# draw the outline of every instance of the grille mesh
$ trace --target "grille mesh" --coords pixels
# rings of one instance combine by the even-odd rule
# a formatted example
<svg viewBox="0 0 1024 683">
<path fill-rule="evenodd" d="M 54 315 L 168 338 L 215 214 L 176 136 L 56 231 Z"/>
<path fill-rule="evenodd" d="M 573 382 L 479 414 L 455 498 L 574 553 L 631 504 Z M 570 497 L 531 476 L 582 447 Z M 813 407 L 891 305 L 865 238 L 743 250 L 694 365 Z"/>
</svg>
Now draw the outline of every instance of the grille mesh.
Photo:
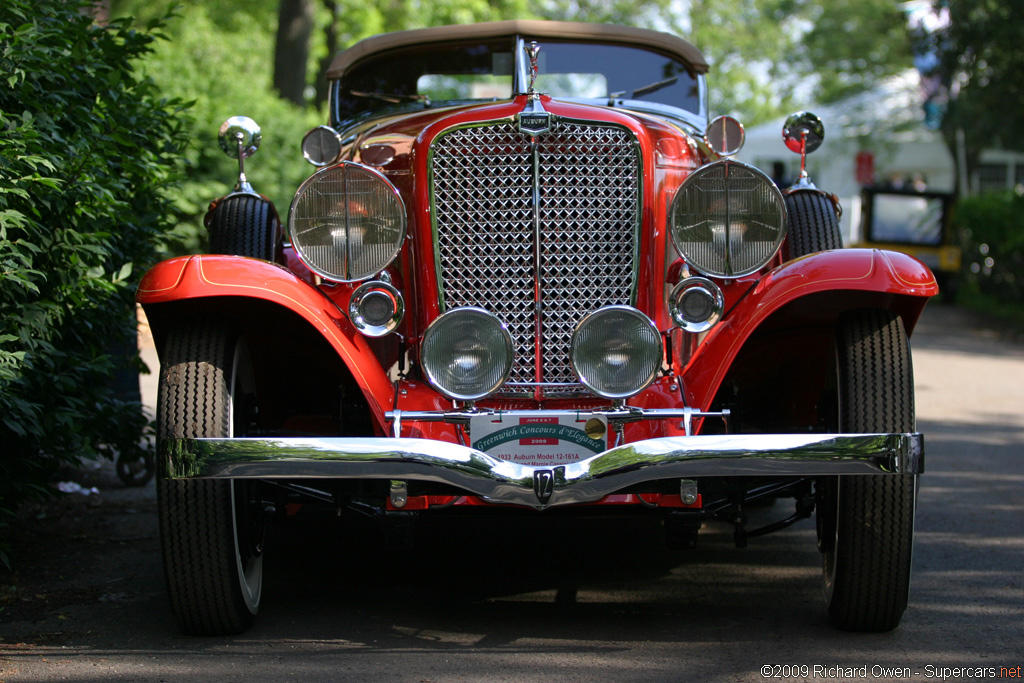
<svg viewBox="0 0 1024 683">
<path fill-rule="evenodd" d="M 537 138 L 538 178 L 534 177 L 534 152 L 529 134 L 520 133 L 513 122 L 501 121 L 478 126 L 454 129 L 438 136 L 432 147 L 434 217 L 442 293 L 446 308 L 476 306 L 489 310 L 507 324 L 517 351 L 510 383 L 535 383 L 536 326 L 535 285 L 534 183 L 539 187 L 543 378 L 545 383 L 576 383 L 568 358 L 572 332 L 582 316 L 604 305 L 629 304 L 635 271 L 634 256 L 639 220 L 639 161 L 631 132 L 605 124 L 556 121 L 550 132 Z"/>
</svg>

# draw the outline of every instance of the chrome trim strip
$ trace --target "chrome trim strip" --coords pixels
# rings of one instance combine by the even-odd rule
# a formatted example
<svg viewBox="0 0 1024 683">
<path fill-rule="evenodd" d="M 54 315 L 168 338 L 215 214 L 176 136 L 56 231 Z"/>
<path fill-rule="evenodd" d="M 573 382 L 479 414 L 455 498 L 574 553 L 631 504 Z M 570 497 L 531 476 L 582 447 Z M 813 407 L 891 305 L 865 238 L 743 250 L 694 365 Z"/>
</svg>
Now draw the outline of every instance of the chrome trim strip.
<svg viewBox="0 0 1024 683">
<path fill-rule="evenodd" d="M 652 420 L 691 420 L 695 418 L 713 417 L 729 419 L 730 411 L 712 412 L 701 411 L 688 407 L 676 409 L 647 409 L 626 406 L 618 407 L 554 411 L 541 409 L 531 410 L 511 410 L 505 411 L 479 408 L 471 410 L 467 409 L 459 409 L 447 411 L 389 411 L 384 414 L 387 420 L 397 419 L 418 422 L 443 422 L 451 424 L 468 424 L 472 418 L 490 414 L 497 420 L 542 417 L 550 416 L 555 412 L 570 413 L 575 412 L 580 419 L 596 416 L 603 417 L 609 421 L 622 423 Z"/>
<path fill-rule="evenodd" d="M 492 502 L 521 505 L 536 509 L 595 501 L 635 484 L 661 479 L 730 476 L 915 475 L 924 472 L 924 445 L 923 434 L 786 434 L 672 437 L 651 439 L 619 446 L 577 463 L 551 467 L 517 465 L 461 445 L 425 439 L 389 438 L 167 439 L 161 442 L 160 475 L 166 478 L 279 479 L 300 478 L 370 479 L 437 482 L 452 485 Z M 541 499 L 534 488 L 537 477 L 553 479 L 550 494 Z"/>
<path fill-rule="evenodd" d="M 534 312 L 534 367 L 533 378 L 536 383 L 544 382 L 544 326 L 543 322 L 544 308 L 542 286 L 543 264 L 543 249 L 541 213 L 541 180 L 540 153 L 537 138 L 533 137 L 530 142 L 533 174 L 532 200 L 533 240 Z M 534 398 L 539 401 L 543 399 L 543 390 L 535 387 Z M 531 79 L 531 91 L 534 86 Z"/>
</svg>

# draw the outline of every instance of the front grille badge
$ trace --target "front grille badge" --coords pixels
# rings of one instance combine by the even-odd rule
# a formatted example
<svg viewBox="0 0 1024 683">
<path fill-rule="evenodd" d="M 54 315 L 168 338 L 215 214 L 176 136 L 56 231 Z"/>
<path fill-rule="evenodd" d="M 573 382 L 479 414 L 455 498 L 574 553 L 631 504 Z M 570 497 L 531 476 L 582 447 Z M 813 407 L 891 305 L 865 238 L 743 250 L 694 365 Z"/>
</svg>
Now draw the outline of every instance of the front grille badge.
<svg viewBox="0 0 1024 683">
<path fill-rule="evenodd" d="M 538 136 L 549 132 L 552 126 L 552 115 L 544 109 L 539 99 L 530 99 L 523 111 L 517 115 L 518 127 L 520 132 L 535 136 Z"/>
</svg>

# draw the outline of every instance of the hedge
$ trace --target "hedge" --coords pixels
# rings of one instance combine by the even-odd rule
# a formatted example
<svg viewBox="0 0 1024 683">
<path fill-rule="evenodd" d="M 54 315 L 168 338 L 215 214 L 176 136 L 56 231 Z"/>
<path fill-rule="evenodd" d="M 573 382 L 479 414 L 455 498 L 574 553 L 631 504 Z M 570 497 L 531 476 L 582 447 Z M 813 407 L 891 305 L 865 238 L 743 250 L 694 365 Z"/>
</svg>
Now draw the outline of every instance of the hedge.
<svg viewBox="0 0 1024 683">
<path fill-rule="evenodd" d="M 1018 191 L 997 191 L 959 199 L 955 209 L 954 224 L 962 241 L 964 270 L 963 283 L 967 290 L 979 293 L 1000 303 L 1020 305 L 1024 298 L 1024 194 Z"/>
<path fill-rule="evenodd" d="M 137 456 L 147 423 L 138 403 L 118 396 L 111 378 L 120 365 L 141 366 L 137 356 L 126 358 L 111 350 L 133 347 L 135 320 L 133 298 L 137 279 L 155 259 L 171 217 L 169 192 L 180 173 L 180 158 L 186 144 L 182 102 L 164 100 L 152 81 L 136 72 L 137 62 L 151 51 L 163 18 L 138 31 L 127 18 L 100 28 L 87 16 L 93 1 L 4 0 L 0 5 L 0 533 L 2 533 L 21 502 L 52 494 L 47 483 L 58 467 L 100 457 Z M 9 548 L 0 534 L 0 561 L 7 563 Z"/>
</svg>

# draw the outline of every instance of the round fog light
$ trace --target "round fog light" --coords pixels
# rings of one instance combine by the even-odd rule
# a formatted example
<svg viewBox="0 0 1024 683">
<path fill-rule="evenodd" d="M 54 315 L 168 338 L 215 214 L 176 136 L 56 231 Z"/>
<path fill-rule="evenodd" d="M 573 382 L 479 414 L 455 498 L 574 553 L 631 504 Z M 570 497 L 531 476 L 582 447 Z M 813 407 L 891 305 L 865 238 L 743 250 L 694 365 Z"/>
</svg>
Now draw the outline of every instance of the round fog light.
<svg viewBox="0 0 1024 683">
<path fill-rule="evenodd" d="M 678 283 L 669 296 L 669 310 L 675 324 L 687 332 L 698 333 L 710 329 L 721 317 L 724 307 L 724 297 L 720 288 L 710 280 L 694 276 Z"/>
<path fill-rule="evenodd" d="M 497 317 L 482 308 L 463 307 L 450 310 L 433 321 L 424 334 L 421 349 L 421 361 L 428 381 L 442 393 L 455 400 L 472 401 L 484 398 L 498 390 L 507 380 L 511 372 L 514 352 L 512 338 L 506 327 Z"/>
<path fill-rule="evenodd" d="M 653 381 L 661 367 L 663 356 L 661 335 L 652 321 L 639 311 L 627 306 L 609 306 L 591 313 L 579 323 L 572 337 L 570 356 L 572 366 L 581 381 L 590 391 L 605 398 L 622 399 L 639 393 Z"/>
<path fill-rule="evenodd" d="M 362 334 L 372 337 L 383 337 L 395 330 L 401 321 L 404 314 L 404 300 L 396 288 L 386 282 L 376 281 L 363 284 L 353 292 L 349 305 L 349 313 L 351 321 Z"/>
</svg>

